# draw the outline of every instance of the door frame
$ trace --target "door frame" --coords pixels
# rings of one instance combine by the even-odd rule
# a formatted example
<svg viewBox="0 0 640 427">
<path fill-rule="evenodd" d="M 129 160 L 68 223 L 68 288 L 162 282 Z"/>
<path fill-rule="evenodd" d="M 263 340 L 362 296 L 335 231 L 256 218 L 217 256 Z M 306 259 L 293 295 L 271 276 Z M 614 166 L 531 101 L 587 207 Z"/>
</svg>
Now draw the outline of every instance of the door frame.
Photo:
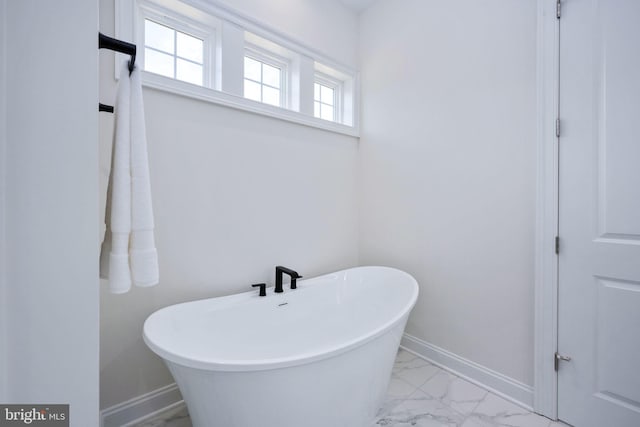
<svg viewBox="0 0 640 427">
<path fill-rule="evenodd" d="M 537 61 L 537 167 L 535 253 L 534 312 L 534 411 L 555 420 L 558 413 L 558 377 L 554 367 L 554 357 L 558 344 L 558 257 L 555 251 L 555 240 L 558 233 L 558 209 L 559 203 L 558 178 L 559 164 L 558 147 L 559 139 L 556 135 L 556 120 L 559 116 L 559 90 L 560 20 L 557 16 L 557 0 L 537 0 Z"/>
</svg>

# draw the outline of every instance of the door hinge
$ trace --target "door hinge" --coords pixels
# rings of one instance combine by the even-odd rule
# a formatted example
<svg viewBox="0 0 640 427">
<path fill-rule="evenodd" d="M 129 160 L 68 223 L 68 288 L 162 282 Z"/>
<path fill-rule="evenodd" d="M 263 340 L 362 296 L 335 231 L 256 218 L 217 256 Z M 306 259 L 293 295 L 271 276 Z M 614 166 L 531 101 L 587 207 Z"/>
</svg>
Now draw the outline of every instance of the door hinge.
<svg viewBox="0 0 640 427">
<path fill-rule="evenodd" d="M 556 13 L 557 19 L 560 19 L 561 17 L 561 10 L 562 8 L 561 4 L 561 0 L 557 0 L 556 7 Z"/>
<path fill-rule="evenodd" d="M 559 236 L 555 236 L 555 253 L 558 254 L 559 254 L 559 248 L 560 244 L 559 240 Z"/>
<path fill-rule="evenodd" d="M 560 127 L 561 123 L 560 118 L 557 118 L 556 120 L 555 127 L 556 137 L 560 138 Z"/>
<path fill-rule="evenodd" d="M 555 371 L 558 371 L 559 369 L 559 363 L 562 359 L 562 361 L 567 361 L 567 362 L 572 360 L 571 357 L 562 355 L 557 352 L 555 352 L 554 357 L 554 367 Z"/>
</svg>

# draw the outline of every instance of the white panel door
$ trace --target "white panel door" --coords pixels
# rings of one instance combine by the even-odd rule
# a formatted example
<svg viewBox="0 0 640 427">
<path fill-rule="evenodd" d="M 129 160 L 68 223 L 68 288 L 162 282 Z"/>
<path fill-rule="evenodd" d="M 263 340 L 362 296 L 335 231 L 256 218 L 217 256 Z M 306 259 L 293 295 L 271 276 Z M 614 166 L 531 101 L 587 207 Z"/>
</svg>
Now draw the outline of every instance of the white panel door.
<svg viewBox="0 0 640 427">
<path fill-rule="evenodd" d="M 571 361 L 560 363 L 558 376 L 559 418 L 577 427 L 640 427 L 640 0 L 564 0 L 560 26 L 560 113 L 562 129 L 559 145 L 559 226 L 560 242 L 559 265 L 559 353 L 571 357 Z"/>
</svg>

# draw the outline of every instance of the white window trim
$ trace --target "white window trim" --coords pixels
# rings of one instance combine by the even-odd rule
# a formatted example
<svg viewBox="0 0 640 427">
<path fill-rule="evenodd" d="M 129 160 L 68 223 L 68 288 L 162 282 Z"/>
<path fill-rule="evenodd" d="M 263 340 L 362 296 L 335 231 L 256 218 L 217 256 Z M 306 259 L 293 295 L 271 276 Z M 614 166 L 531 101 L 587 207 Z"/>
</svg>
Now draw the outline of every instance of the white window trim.
<svg viewBox="0 0 640 427">
<path fill-rule="evenodd" d="M 183 16 L 175 17 L 177 16 L 167 17 L 171 12 L 147 2 L 140 2 L 139 7 L 139 13 L 137 19 L 137 44 L 142 52 L 137 55 L 137 60 L 141 68 L 144 69 L 145 50 L 145 20 L 148 19 L 159 24 L 164 25 L 175 30 L 197 38 L 203 40 L 203 87 L 214 88 L 216 84 L 216 42 L 218 29 L 216 26 L 206 25 Z M 176 50 L 174 57 L 178 58 Z"/>
<path fill-rule="evenodd" d="M 343 122 L 343 106 L 344 102 L 343 91 L 343 82 L 337 79 L 331 77 L 326 74 L 316 71 L 314 77 L 314 83 L 318 83 L 323 86 L 328 87 L 334 90 L 334 114 L 333 121 L 339 123 Z M 314 101 L 315 103 L 315 96 Z"/>
<path fill-rule="evenodd" d="M 359 130 L 354 127 L 313 117 L 313 116 L 247 99 L 241 96 L 198 86 L 152 73 L 142 72 L 142 82 L 144 86 L 187 97 L 251 113 L 257 114 L 307 126 L 321 129 L 348 136 L 359 137 Z"/>
<path fill-rule="evenodd" d="M 242 84 L 232 93 L 221 91 L 220 82 L 228 81 L 229 77 L 222 79 L 219 70 L 220 61 L 216 65 L 216 81 L 213 88 L 202 87 L 163 76 L 143 71 L 141 76 L 143 86 L 244 111 L 345 135 L 359 137 L 359 75 L 356 71 L 337 62 L 315 50 L 299 43 L 273 28 L 268 27 L 248 16 L 231 9 L 219 0 L 180 0 L 187 6 L 196 8 L 203 13 L 220 22 L 220 27 L 215 28 L 222 31 L 233 26 L 240 28 L 239 34 L 247 31 L 269 40 L 291 51 L 301 58 L 308 58 L 326 65 L 351 78 L 348 82 L 349 90 L 349 117 L 341 123 L 319 119 L 313 116 L 313 87 L 311 87 L 311 112 L 305 107 L 305 113 L 261 103 L 244 98 Z M 167 0 L 115 0 L 115 38 L 136 43 L 140 52 L 143 48 L 137 35 L 139 24 L 139 3 L 153 3 L 172 4 L 177 3 Z M 218 32 L 211 56 L 212 61 L 218 58 L 229 38 L 220 36 L 223 32 Z M 125 55 L 116 52 L 115 77 L 119 78 L 121 63 L 130 59 Z M 292 76 L 289 72 L 290 94 L 300 92 L 299 88 L 292 88 Z M 298 102 L 293 102 L 289 98 L 286 105 L 297 106 Z M 314 76 L 310 73 L 307 80 L 313 82 Z M 245 75 L 240 75 L 239 84 L 243 81 Z M 305 96 L 299 103 L 307 103 Z M 243 57 L 244 52 L 238 52 L 238 57 Z M 244 40 L 237 40 L 244 45 Z"/>
<path fill-rule="evenodd" d="M 243 57 L 246 56 L 263 63 L 277 68 L 281 70 L 280 79 L 280 108 L 289 109 L 291 108 L 290 98 L 291 74 L 291 64 L 287 59 L 265 50 L 253 44 L 246 43 Z M 264 85 L 264 82 L 259 82 L 263 85 Z M 243 73 L 243 80 L 245 78 Z"/>
</svg>

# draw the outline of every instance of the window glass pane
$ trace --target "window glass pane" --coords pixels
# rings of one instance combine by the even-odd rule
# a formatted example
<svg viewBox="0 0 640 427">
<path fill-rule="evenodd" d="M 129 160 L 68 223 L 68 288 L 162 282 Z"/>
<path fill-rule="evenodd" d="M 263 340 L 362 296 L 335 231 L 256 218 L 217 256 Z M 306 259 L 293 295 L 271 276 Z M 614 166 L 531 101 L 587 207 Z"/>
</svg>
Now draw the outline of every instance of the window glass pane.
<svg viewBox="0 0 640 427">
<path fill-rule="evenodd" d="M 280 106 L 280 90 L 272 88 L 267 86 L 263 86 L 263 101 L 264 103 L 276 106 Z"/>
<path fill-rule="evenodd" d="M 333 121 L 334 119 L 334 109 L 332 106 L 324 105 L 324 103 L 321 107 L 321 118 L 325 120 L 328 120 Z"/>
<path fill-rule="evenodd" d="M 173 54 L 174 52 L 174 30 L 168 27 L 161 25 L 149 20 L 145 20 L 145 45 L 166 52 Z"/>
<path fill-rule="evenodd" d="M 177 55 L 184 58 L 195 62 L 202 63 L 203 61 L 203 42 L 202 40 L 180 32 L 177 32 Z"/>
<path fill-rule="evenodd" d="M 326 104 L 333 105 L 334 105 L 334 89 L 328 87 L 323 85 L 321 85 L 321 102 Z"/>
<path fill-rule="evenodd" d="M 187 61 L 178 58 L 176 66 L 176 78 L 183 81 L 202 86 L 203 82 L 203 66 Z"/>
<path fill-rule="evenodd" d="M 263 63 L 263 83 L 273 87 L 280 88 L 280 73 L 281 73 L 280 69 Z"/>
<path fill-rule="evenodd" d="M 145 70 L 158 74 L 173 78 L 174 76 L 174 57 L 148 48 L 145 48 L 145 56 L 144 60 L 145 64 Z"/>
<path fill-rule="evenodd" d="M 253 80 L 260 82 L 262 81 L 261 76 L 261 65 L 262 63 L 251 58 L 245 56 L 244 61 L 244 77 Z"/>
<path fill-rule="evenodd" d="M 314 117 L 320 117 L 320 103 L 316 101 L 315 103 L 314 101 Z"/>
<path fill-rule="evenodd" d="M 320 85 L 317 83 L 315 83 L 314 86 L 314 100 L 319 101 L 320 101 Z M 318 115 L 319 117 L 319 112 Z"/>
<path fill-rule="evenodd" d="M 245 79 L 244 82 L 244 96 L 249 99 L 257 101 L 261 101 L 261 84 L 253 82 L 249 80 Z"/>
</svg>

